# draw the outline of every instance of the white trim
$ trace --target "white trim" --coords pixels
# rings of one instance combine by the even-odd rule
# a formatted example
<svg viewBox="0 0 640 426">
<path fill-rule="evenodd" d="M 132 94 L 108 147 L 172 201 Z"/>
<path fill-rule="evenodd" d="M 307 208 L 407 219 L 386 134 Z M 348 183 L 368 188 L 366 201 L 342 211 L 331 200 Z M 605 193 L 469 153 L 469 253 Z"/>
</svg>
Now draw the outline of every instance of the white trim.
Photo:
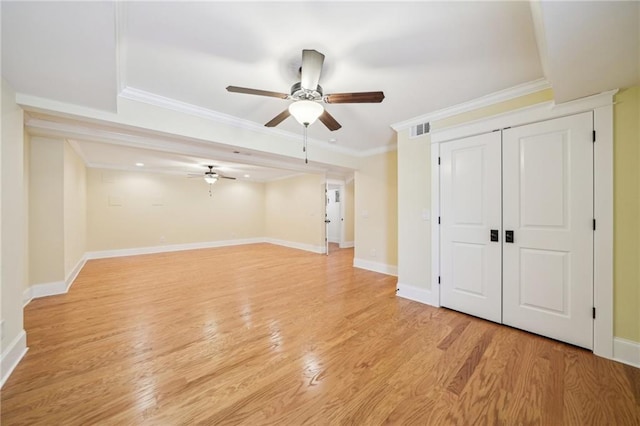
<svg viewBox="0 0 640 426">
<path fill-rule="evenodd" d="M 77 276 L 85 265 L 87 257 L 87 254 L 85 253 L 68 275 L 64 281 L 59 281 L 44 283 L 33 284 L 23 292 L 23 307 L 29 304 L 33 299 L 68 293 Z"/>
<path fill-rule="evenodd" d="M 549 59 L 545 34 L 545 29 L 542 11 L 541 0 L 533 0 L 529 1 L 533 25 L 534 32 L 538 49 L 538 54 L 542 68 L 542 74 L 546 76 L 550 75 L 549 68 Z"/>
<path fill-rule="evenodd" d="M 613 339 L 613 359 L 620 362 L 639 368 L 640 368 L 640 343 L 617 337 Z"/>
<path fill-rule="evenodd" d="M 458 125 L 431 130 L 431 143 L 439 143 L 484 133 L 507 127 L 513 127 L 547 120 L 594 110 L 598 108 L 613 104 L 613 97 L 618 89 L 560 104 L 556 104 L 551 101 L 541 103 L 489 117 L 468 122 Z"/>
<path fill-rule="evenodd" d="M 438 162 L 440 148 L 439 144 L 431 144 L 431 156 L 430 160 L 431 166 L 431 254 L 431 279 L 432 305 L 436 306 L 440 306 L 440 286 L 437 279 L 440 275 L 440 225 L 437 220 L 440 216 L 440 172 Z"/>
<path fill-rule="evenodd" d="M 27 287 L 23 292 L 23 308 L 27 306 L 32 300 L 33 298 L 32 291 L 32 287 Z"/>
<path fill-rule="evenodd" d="M 597 222 L 597 228 L 594 234 L 594 304 L 597 314 L 594 323 L 594 343 L 593 350 L 596 355 L 608 358 L 613 357 L 613 319 L 614 315 L 613 284 L 614 275 L 613 266 L 613 229 L 614 225 L 613 210 L 614 206 L 613 159 L 613 106 L 610 105 L 594 109 L 594 129 L 596 133 L 596 141 L 594 145 L 594 217 Z"/>
<path fill-rule="evenodd" d="M 75 266 L 70 272 L 67 276 L 65 280 L 66 287 L 66 291 L 64 292 L 68 292 L 78 275 L 84 266 L 86 262 L 86 254 L 79 259 L 79 260 Z"/>
<path fill-rule="evenodd" d="M 0 388 L 5 384 L 7 380 L 28 350 L 26 343 L 26 331 L 23 329 L 2 353 L 0 361 Z"/>
<path fill-rule="evenodd" d="M 396 276 L 398 275 L 397 266 L 380 263 L 362 259 L 354 258 L 353 267 L 367 270 L 384 274 L 389 275 Z"/>
<path fill-rule="evenodd" d="M 278 239 L 270 238 L 265 238 L 264 242 L 271 244 L 307 251 L 320 254 L 325 254 L 326 251 L 324 246 L 315 246 L 310 244 L 288 241 Z"/>
<path fill-rule="evenodd" d="M 613 90 L 603 93 L 557 105 L 552 102 L 547 102 L 507 113 L 443 129 L 432 130 L 431 141 L 435 145 L 444 142 L 496 130 L 548 120 L 593 110 L 594 118 L 594 127 L 597 137 L 594 147 L 594 213 L 597 223 L 594 240 L 594 305 L 597 309 L 597 316 L 594 322 L 593 353 L 599 356 L 612 359 L 614 355 L 613 318 L 613 97 L 618 90 Z M 439 247 L 432 242 L 432 265 L 439 264 Z M 440 206 L 439 199 L 432 195 L 432 210 L 435 217 Z M 434 180 L 432 184 L 432 194 L 439 188 L 439 183 Z"/>
<path fill-rule="evenodd" d="M 359 157 L 365 157 L 382 154 L 389 152 L 396 151 L 397 149 L 397 144 L 396 143 L 387 145 L 363 151 L 354 152 L 352 155 Z"/>
<path fill-rule="evenodd" d="M 345 241 L 341 243 L 340 243 L 339 247 L 342 248 L 353 248 L 354 246 L 354 241 Z"/>
<path fill-rule="evenodd" d="M 466 102 L 425 114 L 397 123 L 390 125 L 394 130 L 398 132 L 424 122 L 430 122 L 443 119 L 466 112 L 492 105 L 551 88 L 549 82 L 544 79 L 539 79 L 509 88 Z"/>
<path fill-rule="evenodd" d="M 396 296 L 415 301 L 421 303 L 437 307 L 439 307 L 439 302 L 437 297 L 429 290 L 406 284 L 398 282 Z"/>
<path fill-rule="evenodd" d="M 63 294 L 67 293 L 67 284 L 63 281 L 54 281 L 56 282 L 40 283 L 31 285 L 31 295 L 32 299 L 56 295 Z"/>
<path fill-rule="evenodd" d="M 227 240 L 208 242 L 202 242 L 179 244 L 133 248 L 108 250 L 88 252 L 85 255 L 85 259 L 97 259 L 138 255 L 162 253 L 166 252 L 190 250 L 231 246 L 239 245 L 260 243 L 267 242 L 265 238 L 250 238 L 246 239 Z"/>
</svg>

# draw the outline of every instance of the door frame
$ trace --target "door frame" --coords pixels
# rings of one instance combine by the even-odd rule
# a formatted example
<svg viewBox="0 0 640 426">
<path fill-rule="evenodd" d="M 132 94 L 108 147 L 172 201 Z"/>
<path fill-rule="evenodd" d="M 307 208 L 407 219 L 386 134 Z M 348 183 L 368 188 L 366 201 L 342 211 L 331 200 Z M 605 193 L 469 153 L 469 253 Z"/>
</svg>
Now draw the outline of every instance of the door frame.
<svg viewBox="0 0 640 426">
<path fill-rule="evenodd" d="M 613 310 L 613 106 L 614 96 L 618 90 L 612 90 L 607 92 L 560 104 L 550 101 L 459 125 L 432 130 L 431 137 L 431 202 L 433 215 L 440 217 L 440 180 L 438 162 L 440 151 L 440 143 L 484 133 L 501 130 L 507 127 L 519 126 L 589 111 L 593 112 L 593 122 L 596 138 L 594 145 L 594 217 L 597 222 L 597 228 L 594 232 L 594 270 L 593 299 L 597 314 L 594 320 L 593 353 L 602 357 L 614 359 Z M 438 220 L 432 220 L 432 273 L 431 300 L 435 306 L 439 306 L 440 290 L 438 283 L 440 272 L 440 228 Z"/>
</svg>

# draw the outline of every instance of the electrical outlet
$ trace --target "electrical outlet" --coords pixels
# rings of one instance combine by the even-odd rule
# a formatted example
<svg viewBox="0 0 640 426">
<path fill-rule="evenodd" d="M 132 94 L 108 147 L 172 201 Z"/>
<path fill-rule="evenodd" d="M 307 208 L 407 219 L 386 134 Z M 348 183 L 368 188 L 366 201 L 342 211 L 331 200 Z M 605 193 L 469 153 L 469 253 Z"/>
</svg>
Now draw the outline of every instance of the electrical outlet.
<svg viewBox="0 0 640 426">
<path fill-rule="evenodd" d="M 166 241 L 166 239 L 164 235 L 162 235 L 161 237 L 160 235 L 159 242 L 161 243 L 165 243 Z"/>
<path fill-rule="evenodd" d="M 370 256 L 374 258 L 377 256 L 377 250 L 374 248 L 370 250 Z"/>
</svg>

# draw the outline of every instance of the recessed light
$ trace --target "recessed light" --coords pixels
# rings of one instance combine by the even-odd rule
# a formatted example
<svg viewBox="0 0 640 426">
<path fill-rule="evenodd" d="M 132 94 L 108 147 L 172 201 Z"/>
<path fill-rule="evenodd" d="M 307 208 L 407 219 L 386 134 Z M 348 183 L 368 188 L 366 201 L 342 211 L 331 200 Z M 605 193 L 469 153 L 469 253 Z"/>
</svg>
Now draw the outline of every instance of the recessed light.
<svg viewBox="0 0 640 426">
<path fill-rule="evenodd" d="M 138 162 L 134 164 L 138 167 L 143 167 L 144 165 L 144 163 Z"/>
<path fill-rule="evenodd" d="M 250 178 L 250 175 L 249 174 L 245 174 L 244 177 L 246 178 Z"/>
<path fill-rule="evenodd" d="M 327 141 L 331 144 L 335 144 L 337 141 L 337 139 L 335 138 L 331 138 Z"/>
</svg>

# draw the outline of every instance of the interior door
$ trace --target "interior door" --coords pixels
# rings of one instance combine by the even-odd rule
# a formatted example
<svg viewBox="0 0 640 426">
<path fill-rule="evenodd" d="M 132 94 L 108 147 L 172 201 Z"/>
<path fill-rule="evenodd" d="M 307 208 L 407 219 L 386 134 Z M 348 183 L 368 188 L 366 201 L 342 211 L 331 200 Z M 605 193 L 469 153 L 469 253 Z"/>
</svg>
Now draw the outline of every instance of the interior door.
<svg viewBox="0 0 640 426">
<path fill-rule="evenodd" d="M 592 113 L 587 113 L 509 129 L 503 132 L 503 224 L 505 233 L 513 235 L 503 241 L 503 322 L 509 325 L 587 348 L 592 349 L 593 263 L 593 170 Z"/>
<path fill-rule="evenodd" d="M 329 203 L 328 192 L 328 182 L 325 182 L 324 193 L 324 202 L 325 210 L 324 221 L 325 225 L 324 229 L 325 243 L 325 254 L 329 256 L 329 226 L 330 220 L 328 216 L 328 207 Z"/>
<path fill-rule="evenodd" d="M 501 132 L 493 132 L 441 144 L 441 273 L 440 302 L 444 306 L 496 322 L 501 322 L 501 270 L 502 266 L 501 251 Z"/>
<path fill-rule="evenodd" d="M 340 193 L 338 189 L 329 189 L 328 194 L 328 202 L 327 206 L 329 223 L 329 234 L 328 232 L 329 239 L 329 243 L 339 243 L 341 238 L 340 233 L 340 228 L 341 224 L 340 217 L 340 207 L 341 209 Z"/>
</svg>

